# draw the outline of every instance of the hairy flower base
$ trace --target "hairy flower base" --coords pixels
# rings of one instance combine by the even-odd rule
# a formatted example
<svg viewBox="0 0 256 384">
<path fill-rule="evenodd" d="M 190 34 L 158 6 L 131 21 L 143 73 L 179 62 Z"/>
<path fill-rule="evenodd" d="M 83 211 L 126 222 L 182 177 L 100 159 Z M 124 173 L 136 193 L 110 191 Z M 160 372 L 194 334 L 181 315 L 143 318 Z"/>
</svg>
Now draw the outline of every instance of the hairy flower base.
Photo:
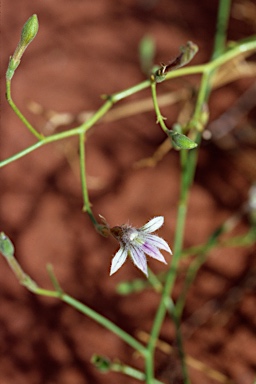
<svg viewBox="0 0 256 384">
<path fill-rule="evenodd" d="M 136 266 L 148 277 L 146 254 L 147 255 L 164 263 L 167 264 L 159 249 L 164 250 L 172 254 L 171 250 L 167 242 L 158 236 L 150 234 L 162 226 L 164 222 L 164 218 L 160 216 L 151 220 L 141 228 L 134 228 L 128 225 L 117 226 L 110 229 L 111 234 L 120 242 L 120 248 L 113 258 L 111 266 L 110 275 L 114 274 L 124 263 L 129 255 Z"/>
</svg>

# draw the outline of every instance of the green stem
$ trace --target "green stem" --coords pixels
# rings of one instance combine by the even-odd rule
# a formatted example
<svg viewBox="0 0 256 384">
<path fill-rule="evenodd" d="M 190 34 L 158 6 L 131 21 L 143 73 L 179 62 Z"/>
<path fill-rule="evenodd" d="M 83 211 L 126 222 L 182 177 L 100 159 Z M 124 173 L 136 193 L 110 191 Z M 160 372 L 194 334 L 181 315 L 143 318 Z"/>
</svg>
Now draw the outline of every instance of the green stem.
<svg viewBox="0 0 256 384">
<path fill-rule="evenodd" d="M 150 85 L 150 80 L 146 80 L 134 86 L 128 88 L 122 91 L 116 93 L 110 96 L 110 98 L 114 104 L 121 100 L 139 92 L 149 87 Z"/>
<path fill-rule="evenodd" d="M 147 352 L 144 346 L 134 338 L 112 322 L 92 309 L 75 299 L 68 295 L 64 293 L 42 289 L 37 287 L 29 290 L 38 295 L 57 298 L 74 308 L 78 311 L 82 313 L 116 335 L 134 349 L 144 356 Z"/>
<path fill-rule="evenodd" d="M 211 88 L 210 82 L 213 72 L 214 71 L 210 70 L 204 72 L 201 79 L 199 91 L 196 104 L 194 113 L 192 118 L 189 124 L 189 127 L 194 128 L 198 128 L 199 131 L 203 131 L 204 127 L 205 126 L 201 127 L 201 117 L 204 110 L 204 107 L 208 100 L 210 94 Z"/>
<path fill-rule="evenodd" d="M 47 271 L 54 288 L 55 288 L 55 290 L 60 296 L 63 292 L 63 291 L 61 287 L 53 270 L 53 268 L 51 264 L 48 264 L 47 267 Z"/>
<path fill-rule="evenodd" d="M 79 127 L 78 128 L 81 132 L 85 132 L 84 133 L 99 121 L 111 108 L 116 101 L 111 97 L 109 97 L 105 102 L 96 112 L 91 118 L 86 121 Z"/>
<path fill-rule="evenodd" d="M 184 285 L 181 293 L 176 303 L 175 308 L 175 312 L 177 317 L 180 321 L 182 315 L 185 304 L 188 291 L 191 285 L 194 280 L 199 269 L 206 260 L 207 258 L 208 251 L 212 248 L 213 248 L 217 241 L 217 238 L 210 238 L 204 249 L 191 264 L 186 274 L 186 277 Z"/>
<path fill-rule="evenodd" d="M 89 216 L 93 224 L 96 228 L 98 227 L 98 223 L 92 212 L 91 207 L 91 205 L 89 199 L 87 183 L 86 179 L 85 158 L 85 142 L 84 144 L 85 138 L 85 133 L 83 132 L 79 134 L 79 148 L 80 166 L 80 170 L 82 189 L 83 200 L 84 202 L 83 207 L 83 211 L 88 213 Z"/>
<path fill-rule="evenodd" d="M 182 166 L 181 191 L 178 212 L 175 241 L 174 246 L 174 253 L 172 262 L 163 291 L 163 295 L 156 314 L 151 333 L 151 337 L 149 341 L 148 346 L 151 361 L 147 363 L 149 376 L 153 378 L 153 356 L 156 343 L 165 315 L 167 302 L 173 288 L 176 277 L 179 261 L 181 256 L 184 231 L 187 208 L 188 192 L 193 179 L 197 160 L 197 151 L 181 151 L 181 168 Z M 204 105 L 207 101 L 211 90 L 210 84 L 210 80 L 218 58 L 216 60 L 206 65 L 204 69 L 194 114 L 191 123 L 196 125 L 200 118 Z M 182 338 L 180 330 L 178 313 L 174 310 L 173 316 L 175 321 L 177 340 L 181 359 L 184 382 L 189 384 L 189 379 L 186 366 L 182 343 Z M 151 85 L 154 105 L 159 123 L 164 131 L 166 128 L 161 115 L 156 98 L 156 87 L 152 81 Z M 187 68 L 183 68 L 174 72 L 182 72 L 180 75 L 184 73 Z M 197 142 L 200 142 L 200 134 L 197 134 Z"/>
<path fill-rule="evenodd" d="M 183 250 L 182 255 L 183 258 L 186 258 L 194 254 L 204 253 L 206 246 L 208 251 L 215 247 L 241 247 L 245 246 L 252 245 L 255 243 L 256 239 L 256 232 L 254 227 L 250 228 L 248 232 L 242 235 L 232 237 L 232 238 L 224 240 L 219 240 L 219 239 L 213 244 L 210 247 L 206 244 L 208 243 L 190 247 Z M 141 286 L 141 291 L 143 288 L 143 286 Z"/>
<path fill-rule="evenodd" d="M 191 180 L 190 175 L 194 173 L 196 162 L 196 156 L 190 156 L 196 150 L 192 150 L 186 153 L 188 157 L 185 165 L 183 159 L 182 161 L 183 172 L 181 174 L 181 193 L 178 207 L 177 222 L 176 226 L 173 257 L 167 276 L 162 296 L 154 321 L 151 331 L 151 335 L 148 344 L 149 355 L 151 360 L 147 365 L 153 367 L 154 362 L 153 361 L 154 352 L 156 344 L 169 302 L 169 298 L 172 292 L 177 273 L 179 261 L 181 256 L 182 246 L 184 234 L 185 222 L 187 209 L 188 189 L 189 185 L 188 180 Z M 182 366 L 185 383 L 189 383 L 188 376 L 186 370 L 185 361 Z M 182 158 L 184 158 L 184 151 L 181 151 Z M 184 355 L 181 348 L 180 350 L 180 354 Z M 179 332 L 178 335 L 180 340 Z"/>
<path fill-rule="evenodd" d="M 47 137 L 43 137 L 40 141 L 12 156 L 0 162 L 0 168 L 5 166 L 11 163 L 16 160 L 17 160 L 39 148 L 47 144 L 74 136 L 79 135 L 86 132 L 110 109 L 112 105 L 112 101 L 109 100 L 104 103 L 94 115 L 83 124 L 70 130 L 52 135 Z"/>
<path fill-rule="evenodd" d="M 206 260 L 210 250 L 218 245 L 220 236 L 226 233 L 231 231 L 237 224 L 241 218 L 241 214 L 235 214 L 230 217 L 220 226 L 213 232 L 199 252 L 191 252 L 191 254 L 196 253 L 199 255 L 196 258 L 191 264 L 187 272 L 185 282 L 181 293 L 176 303 L 176 313 L 179 319 L 181 318 L 183 310 L 185 305 L 186 297 L 190 287 L 194 280 L 199 269 Z M 243 235 L 243 239 L 246 236 L 248 239 L 248 234 Z"/>
<path fill-rule="evenodd" d="M 173 303 L 169 297 L 169 301 L 171 302 L 171 306 L 169 309 L 169 313 L 171 313 L 172 318 L 174 322 L 176 333 L 176 339 L 179 356 L 179 358 L 181 363 L 182 377 L 183 375 L 184 384 L 189 384 L 190 382 L 186 362 L 186 358 L 183 346 L 183 339 L 181 329 L 181 324 L 180 319 L 177 314 L 176 311 L 176 306 L 174 307 Z"/>
<path fill-rule="evenodd" d="M 148 352 L 145 356 L 145 374 L 146 378 L 145 383 L 147 384 L 151 384 L 154 380 L 154 360 L 151 351 L 147 345 L 148 350 L 146 351 Z"/>
<path fill-rule="evenodd" d="M 177 222 L 175 234 L 176 234 L 174 245 L 174 253 L 171 265 L 168 273 L 161 300 L 154 321 L 152 328 L 151 335 L 148 345 L 148 349 L 150 353 L 148 358 L 149 360 L 146 366 L 148 369 L 148 376 L 153 378 L 153 357 L 155 347 L 168 305 L 169 296 L 171 295 L 176 277 L 179 263 L 181 256 L 187 208 L 188 197 L 188 193 L 193 180 L 195 170 L 197 161 L 197 150 L 187 151 L 181 150 L 181 166 L 182 170 L 181 175 L 181 189 L 179 205 L 178 209 Z M 210 93 L 210 79 L 212 72 L 212 67 L 208 66 L 203 73 L 201 84 L 193 117 L 192 122 L 196 125 L 200 118 L 203 108 L 204 103 L 207 101 Z M 181 360 L 184 383 L 190 383 L 186 365 L 182 342 L 179 319 L 174 308 L 173 316 L 176 329 L 176 334 L 179 352 Z M 155 83 L 152 80 L 151 85 L 153 101 L 158 121 L 165 132 L 166 128 L 157 102 L 156 89 Z M 197 133 L 197 137 L 196 141 L 199 143 L 201 134 Z"/>
<path fill-rule="evenodd" d="M 41 141 L 0 162 L 0 168 L 32 152 L 43 145 L 77 135 L 81 132 L 85 132 L 90 128 L 117 102 L 142 90 L 152 85 L 151 79 L 122 91 L 109 96 L 107 101 L 102 106 L 91 118 L 80 126 L 66 132 L 62 132 L 45 138 L 38 134 L 21 113 L 14 104 L 11 99 L 10 94 L 8 89 L 10 86 L 7 81 L 7 91 L 9 100 L 8 101 L 18 116 L 35 136 L 39 138 Z M 208 73 L 216 69 L 220 66 L 231 60 L 240 54 L 256 50 L 256 36 L 251 36 L 250 38 L 237 43 L 236 46 L 214 60 L 206 64 L 182 68 L 167 73 L 165 81 L 178 77 L 203 73 Z"/>
<path fill-rule="evenodd" d="M 231 0 L 220 0 L 219 3 L 217 21 L 215 38 L 214 47 L 212 58 L 213 59 L 217 58 L 218 57 L 225 51 L 226 45 L 226 38 L 229 19 L 230 16 Z"/>
<path fill-rule="evenodd" d="M 52 281 L 57 291 L 46 290 L 39 287 L 24 271 L 14 256 L 14 249 L 12 244 L 8 238 L 1 232 L 1 251 L 15 275 L 21 285 L 25 286 L 28 290 L 35 294 L 43 296 L 56 298 L 61 300 L 93 320 L 116 335 L 145 357 L 149 353 L 145 347 L 145 346 L 112 322 L 89 307 L 68 295 L 63 292 L 53 272 L 52 268 L 47 267 Z"/>
<path fill-rule="evenodd" d="M 117 362 L 113 362 L 110 367 L 110 370 L 114 372 L 118 372 L 130 377 L 137 379 L 137 380 L 145 382 L 146 378 L 145 373 L 138 370 L 130 366 L 122 364 L 123 363 Z M 150 383 L 153 384 L 162 384 L 164 383 L 160 381 L 155 379 Z"/>
<path fill-rule="evenodd" d="M 222 225 L 212 235 L 206 244 L 202 244 L 183 249 L 181 256 L 183 258 L 187 258 L 191 256 L 191 255 L 208 253 L 211 249 L 219 247 L 240 247 L 249 246 L 255 244 L 256 238 L 256 231 L 254 227 L 250 228 L 248 232 L 242 235 L 236 236 L 229 239 L 223 240 L 218 239 L 222 233 Z M 130 281 L 124 281 L 117 286 L 117 292 L 122 295 L 128 295 L 132 293 L 137 293 L 149 288 L 153 288 L 157 292 L 162 292 L 162 284 L 166 279 L 167 273 L 161 273 L 158 275 L 153 277 L 154 280 L 151 279 L 149 274 L 149 280 L 141 279 L 137 279 Z M 215 239 L 213 242 L 212 238 Z"/>
<path fill-rule="evenodd" d="M 190 183 L 191 175 L 191 171 L 187 173 L 188 164 L 195 164 L 196 161 L 187 162 L 187 158 L 190 152 L 185 151 L 181 151 L 182 168 L 181 191 L 179 208 L 178 213 L 177 227 L 175 232 L 176 234 L 174 249 L 174 254 L 170 270 L 169 271 L 163 291 L 161 300 L 154 320 L 148 345 L 148 349 L 149 353 L 146 357 L 146 371 L 147 383 L 151 383 L 154 377 L 154 351 L 159 334 L 170 300 L 169 296 L 176 277 L 176 273 L 181 254 L 185 222 L 187 202 L 187 195 Z M 188 375 L 182 343 L 182 338 L 179 325 L 174 311 L 172 314 L 176 329 L 176 334 L 182 367 L 183 376 L 185 383 L 189 383 Z M 156 87 L 155 79 L 152 75 L 151 82 L 152 97 L 157 120 L 164 132 L 169 131 L 163 120 L 157 100 Z"/>
<path fill-rule="evenodd" d="M 219 228 L 218 228 L 208 240 L 203 250 L 189 268 L 182 292 L 175 306 L 175 314 L 178 324 L 180 321 L 185 304 L 185 303 L 188 290 L 194 280 L 198 270 L 205 261 L 206 260 L 208 251 L 215 246 L 221 234 L 226 230 L 226 226 L 224 224 Z M 212 57 L 212 61 L 222 55 L 225 50 L 226 42 L 226 36 L 230 12 L 231 0 L 220 0 L 219 5 L 217 22 L 214 46 Z M 196 107 L 193 118 L 194 122 L 198 121 L 204 104 L 207 100 L 211 91 L 210 80 L 214 72 L 214 68 L 204 72 L 202 77 L 201 84 Z"/>
<path fill-rule="evenodd" d="M 153 103 L 157 118 L 157 123 L 159 123 L 162 129 L 165 133 L 168 133 L 168 129 L 164 122 L 164 118 L 161 113 L 158 103 L 157 99 L 156 86 L 156 82 L 154 78 L 154 76 L 151 80 L 151 87 L 152 97 Z"/>
<path fill-rule="evenodd" d="M 121 339 L 137 351 L 143 355 L 145 355 L 145 347 L 139 342 L 112 322 L 106 318 L 90 308 L 78 301 L 68 295 L 64 294 L 61 298 L 62 301 L 68 304 L 95 321 L 102 326 L 118 336 Z"/>
<path fill-rule="evenodd" d="M 187 152 L 181 151 L 181 163 L 182 169 L 180 201 L 179 202 L 177 222 L 175 234 L 174 253 L 171 265 L 167 277 L 162 296 L 154 321 L 148 346 L 153 366 L 153 356 L 156 343 L 166 312 L 166 308 L 169 297 L 171 295 L 176 277 L 179 261 L 181 256 L 185 225 L 189 188 L 192 182 L 197 160 L 196 150 Z M 236 48 L 220 57 L 216 52 L 215 56 L 217 58 L 204 66 L 200 89 L 194 114 L 192 120 L 195 124 L 200 118 L 204 104 L 208 99 L 211 90 L 210 83 L 210 79 L 213 72 L 218 66 L 224 64 L 226 60 L 233 58 L 234 53 L 238 54 L 243 50 L 240 46 L 236 52 Z M 220 5 L 219 18 L 222 11 L 225 16 L 219 23 L 218 32 L 219 33 L 215 48 L 219 53 L 223 51 L 224 30 L 226 27 L 228 6 L 224 11 L 224 2 L 221 0 Z M 174 311 L 178 343 L 182 366 L 184 382 L 189 384 L 189 380 L 183 350 L 181 335 L 179 326 L 180 322 L 175 309 Z M 184 75 L 191 67 L 178 70 L 167 74 L 166 79 L 170 79 L 175 75 Z M 200 140 L 200 135 L 198 134 L 197 142 Z M 251 42 L 254 47 L 255 50 L 255 43 Z M 195 72 L 193 69 L 190 73 Z M 159 117 L 161 115 L 159 110 Z"/>
<path fill-rule="evenodd" d="M 5 166 L 21 158 L 39 148 L 47 144 L 52 143 L 59 140 L 78 135 L 81 131 L 80 127 L 79 127 L 68 131 L 49 136 L 50 137 L 45 137 L 40 141 L 28 147 L 14 155 L 13 155 L 6 159 L 0 162 L 0 168 Z"/>
<path fill-rule="evenodd" d="M 15 113 L 24 124 L 29 130 L 37 139 L 41 140 L 43 139 L 43 135 L 39 134 L 35 129 L 28 121 L 21 112 L 13 101 L 12 99 L 11 92 L 11 80 L 6 80 L 6 98 L 9 104 Z"/>
<path fill-rule="evenodd" d="M 183 67 L 174 71 L 169 71 L 166 75 L 165 81 L 171 79 L 178 77 L 190 75 L 203 73 L 205 71 L 210 71 L 215 69 L 236 57 L 237 56 L 242 53 L 252 51 L 256 49 L 256 36 L 252 36 L 247 39 L 239 41 L 236 43 L 235 47 L 224 53 L 220 56 L 215 58 L 211 62 L 204 64 L 193 66 Z M 146 80 L 146 81 L 124 90 L 120 92 L 114 94 L 110 97 L 114 104 L 115 103 L 121 100 L 145 89 L 151 86 L 151 80 Z M 220 43 L 219 41 L 216 45 L 218 47 Z M 226 0 L 222 0 L 223 4 Z M 230 0 L 227 0 L 229 4 Z M 224 4 L 223 7 L 226 5 Z M 228 5 L 227 3 L 227 9 Z"/>
</svg>

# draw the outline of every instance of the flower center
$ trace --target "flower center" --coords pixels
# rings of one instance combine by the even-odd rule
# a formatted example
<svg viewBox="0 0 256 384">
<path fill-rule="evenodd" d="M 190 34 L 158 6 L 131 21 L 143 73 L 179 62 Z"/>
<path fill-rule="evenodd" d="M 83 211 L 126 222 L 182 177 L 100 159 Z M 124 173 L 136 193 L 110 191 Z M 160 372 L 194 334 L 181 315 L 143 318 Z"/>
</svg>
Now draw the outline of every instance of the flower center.
<svg viewBox="0 0 256 384">
<path fill-rule="evenodd" d="M 134 230 L 130 233 L 129 238 L 132 243 L 138 236 L 138 232 L 135 230 Z"/>
</svg>

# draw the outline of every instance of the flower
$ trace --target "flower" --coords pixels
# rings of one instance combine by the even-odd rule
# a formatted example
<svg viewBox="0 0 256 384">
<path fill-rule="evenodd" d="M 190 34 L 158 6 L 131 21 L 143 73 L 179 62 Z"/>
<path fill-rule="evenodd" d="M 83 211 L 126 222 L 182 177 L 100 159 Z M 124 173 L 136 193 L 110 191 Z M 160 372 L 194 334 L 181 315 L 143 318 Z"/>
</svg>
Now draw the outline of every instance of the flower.
<svg viewBox="0 0 256 384">
<path fill-rule="evenodd" d="M 120 248 L 113 258 L 111 265 L 110 275 L 114 274 L 124 263 L 129 255 L 136 266 L 148 277 L 147 266 L 147 261 L 146 254 L 151 257 L 167 264 L 164 257 L 161 253 L 159 249 L 164 250 L 172 254 L 170 247 L 165 240 L 156 235 L 150 234 L 154 232 L 162 226 L 164 222 L 164 218 L 160 216 L 152 219 L 142 227 L 137 229 L 129 225 L 116 226 L 110 229 L 111 234 L 120 242 Z"/>
</svg>

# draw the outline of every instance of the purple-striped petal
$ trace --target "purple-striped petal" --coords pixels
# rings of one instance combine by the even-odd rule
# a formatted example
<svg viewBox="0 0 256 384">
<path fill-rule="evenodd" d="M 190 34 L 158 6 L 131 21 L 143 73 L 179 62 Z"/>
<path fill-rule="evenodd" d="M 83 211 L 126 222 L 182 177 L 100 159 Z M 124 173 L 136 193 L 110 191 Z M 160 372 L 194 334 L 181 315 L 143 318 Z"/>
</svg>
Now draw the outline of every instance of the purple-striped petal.
<svg viewBox="0 0 256 384">
<path fill-rule="evenodd" d="M 129 253 L 135 265 L 147 276 L 148 276 L 147 266 L 147 262 L 146 257 L 144 253 L 140 248 L 136 247 L 132 247 L 129 249 Z"/>
<path fill-rule="evenodd" d="M 164 263 L 167 264 L 167 263 L 164 257 L 161 253 L 158 248 L 151 244 L 147 243 L 146 243 L 144 244 L 143 244 L 142 248 L 145 253 L 151 257 L 158 260 L 159 261 Z"/>
<path fill-rule="evenodd" d="M 110 272 L 110 275 L 114 274 L 124 263 L 126 260 L 128 253 L 128 252 L 125 248 L 121 247 L 118 252 L 117 252 L 112 260 Z"/>
<path fill-rule="evenodd" d="M 156 247 L 164 250 L 172 254 L 172 252 L 167 242 L 163 239 L 156 235 L 146 235 L 145 238 L 147 243 L 149 243 Z"/>
<path fill-rule="evenodd" d="M 140 231 L 143 231 L 145 233 L 150 233 L 154 232 L 160 228 L 163 224 L 164 222 L 164 218 L 163 216 L 159 216 L 152 219 L 142 227 L 141 226 Z"/>
<path fill-rule="evenodd" d="M 164 216 L 158 216 L 151 220 L 142 227 L 138 229 L 130 226 L 131 225 L 126 225 L 110 228 L 110 233 L 120 242 L 120 248 L 113 258 L 111 266 L 110 275 L 114 274 L 124 263 L 129 255 L 137 268 L 139 268 L 148 277 L 147 264 L 147 255 L 163 263 L 168 264 L 161 252 L 162 249 L 171 254 L 173 254 L 167 242 L 158 236 L 151 234 L 161 227 L 164 222 Z"/>
</svg>

